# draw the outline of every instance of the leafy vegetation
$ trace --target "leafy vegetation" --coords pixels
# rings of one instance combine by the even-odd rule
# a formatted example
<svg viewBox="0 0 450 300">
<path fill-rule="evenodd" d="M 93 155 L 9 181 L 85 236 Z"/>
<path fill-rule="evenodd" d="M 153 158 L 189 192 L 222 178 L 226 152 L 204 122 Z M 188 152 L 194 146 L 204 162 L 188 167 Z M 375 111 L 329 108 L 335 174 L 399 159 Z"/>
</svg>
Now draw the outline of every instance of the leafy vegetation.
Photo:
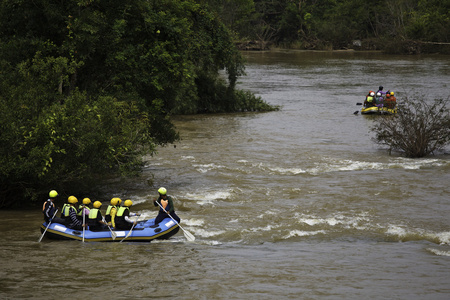
<svg viewBox="0 0 450 300">
<path fill-rule="evenodd" d="M 225 1 L 208 0 L 198 1 L 207 4 L 216 11 L 226 25 L 236 33 L 242 40 L 259 41 L 259 47 L 263 48 L 270 44 L 286 47 L 295 47 L 305 49 L 338 49 L 352 47 L 353 40 L 361 40 L 363 49 L 386 49 L 391 52 L 397 52 L 414 53 L 436 49 L 450 53 L 449 46 L 442 47 L 441 43 L 450 43 L 450 2 L 433 0 L 393 0 L 387 1 L 376 0 L 372 1 L 358 0 L 232 0 Z M 437 48 L 430 48 L 430 42 L 434 44 Z M 236 11 L 235 18 L 229 17 Z M 413 40 L 417 42 L 412 44 Z"/>
<path fill-rule="evenodd" d="M 413 100 L 405 99 L 399 103 L 398 114 L 379 118 L 373 129 L 376 133 L 375 141 L 379 144 L 388 146 L 390 151 L 400 151 L 404 153 L 406 157 L 416 158 L 428 155 L 442 149 L 450 143 L 450 110 L 448 107 L 449 100 L 436 100 L 431 104 L 423 98 Z"/>
<path fill-rule="evenodd" d="M 235 89 L 236 79 L 245 72 L 243 60 L 233 43 L 233 37 L 221 21 L 205 8 L 194 1 L 164 0 L 75 0 L 61 1 L 39 0 L 31 1 L 9 0 L 0 2 L 0 116 L 2 120 L 0 131 L 0 192 L 0 207 L 10 205 L 19 199 L 37 199 L 51 187 L 63 194 L 65 189 L 73 192 L 92 185 L 107 173 L 128 175 L 137 174 L 142 166 L 142 154 L 155 154 L 156 146 L 172 142 L 180 138 L 170 120 L 170 115 L 210 111 L 275 110 L 260 99 Z M 219 70 L 225 70 L 227 77 L 222 79 Z"/>
</svg>

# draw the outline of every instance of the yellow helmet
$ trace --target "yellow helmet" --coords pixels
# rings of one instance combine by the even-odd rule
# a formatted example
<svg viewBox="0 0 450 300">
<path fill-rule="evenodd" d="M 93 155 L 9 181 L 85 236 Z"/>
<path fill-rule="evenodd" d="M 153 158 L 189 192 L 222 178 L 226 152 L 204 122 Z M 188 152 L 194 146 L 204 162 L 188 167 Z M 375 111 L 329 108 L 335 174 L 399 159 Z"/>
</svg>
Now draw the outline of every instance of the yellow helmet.
<svg viewBox="0 0 450 300">
<path fill-rule="evenodd" d="M 112 198 L 110 202 L 110 204 L 114 206 L 118 205 L 119 201 L 119 198 Z"/>
<path fill-rule="evenodd" d="M 131 207 L 133 204 L 131 200 L 125 200 L 124 205 L 126 207 Z"/>
<path fill-rule="evenodd" d="M 59 195 L 58 194 L 56 190 L 51 190 L 49 193 L 49 197 L 51 198 L 55 198 Z"/>
<path fill-rule="evenodd" d="M 91 200 L 88 198 L 84 198 L 82 202 L 84 205 L 88 205 L 91 204 Z"/>
<path fill-rule="evenodd" d="M 74 204 L 78 203 L 78 199 L 74 196 L 69 196 L 68 198 L 68 202 L 72 204 Z"/>
<path fill-rule="evenodd" d="M 394 92 L 389 93 L 393 96 L 394 94 Z"/>
<path fill-rule="evenodd" d="M 95 201 L 93 205 L 93 207 L 99 209 L 102 205 L 103 204 L 99 201 Z"/>
<path fill-rule="evenodd" d="M 167 191 L 166 188 L 162 187 L 161 186 L 158 190 L 158 193 L 162 195 L 166 195 Z"/>
</svg>

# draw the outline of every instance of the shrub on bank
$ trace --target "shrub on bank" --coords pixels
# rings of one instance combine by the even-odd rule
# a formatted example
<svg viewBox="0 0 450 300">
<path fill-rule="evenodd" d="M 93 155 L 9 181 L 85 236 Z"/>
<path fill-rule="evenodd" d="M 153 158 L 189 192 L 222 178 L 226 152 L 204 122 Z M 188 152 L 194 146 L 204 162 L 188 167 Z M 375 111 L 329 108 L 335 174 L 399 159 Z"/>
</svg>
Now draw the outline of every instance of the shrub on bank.
<svg viewBox="0 0 450 300">
<path fill-rule="evenodd" d="M 434 100 L 433 102 L 427 101 L 423 98 L 413 100 L 406 98 L 398 104 L 398 114 L 378 118 L 375 125 L 372 129 L 376 132 L 375 143 L 389 146 L 389 153 L 393 150 L 403 152 L 406 157 L 414 158 L 423 157 L 442 149 L 450 143 L 450 111 L 448 107 L 449 100 Z"/>
</svg>

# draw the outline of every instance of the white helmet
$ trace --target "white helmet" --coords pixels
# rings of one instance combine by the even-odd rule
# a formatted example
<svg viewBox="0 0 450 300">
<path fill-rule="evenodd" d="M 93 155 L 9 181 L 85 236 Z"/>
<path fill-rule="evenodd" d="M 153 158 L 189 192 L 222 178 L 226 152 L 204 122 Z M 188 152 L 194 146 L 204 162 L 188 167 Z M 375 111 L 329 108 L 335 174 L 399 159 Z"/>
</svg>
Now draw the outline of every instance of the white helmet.
<svg viewBox="0 0 450 300">
<path fill-rule="evenodd" d="M 370 96 L 374 97 L 372 96 L 375 96 L 375 94 L 376 93 L 372 92 L 371 91 Z"/>
<path fill-rule="evenodd" d="M 377 94 L 377 97 L 380 97 L 381 95 L 381 93 L 379 91 Z"/>
</svg>

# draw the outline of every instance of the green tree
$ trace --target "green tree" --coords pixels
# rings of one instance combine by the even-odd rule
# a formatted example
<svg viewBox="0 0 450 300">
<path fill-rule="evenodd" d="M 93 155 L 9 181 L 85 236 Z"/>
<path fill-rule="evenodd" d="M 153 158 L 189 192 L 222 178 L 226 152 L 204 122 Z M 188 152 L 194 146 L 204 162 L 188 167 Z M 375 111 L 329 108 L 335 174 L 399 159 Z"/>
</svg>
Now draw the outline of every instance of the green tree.
<svg viewBox="0 0 450 300">
<path fill-rule="evenodd" d="M 209 10 L 215 13 L 217 17 L 226 27 L 232 31 L 233 35 L 238 35 L 241 37 L 246 37 L 250 36 L 252 32 L 251 29 L 250 22 L 255 10 L 254 0 L 199 0 L 195 1 L 203 5 L 207 5 Z"/>
<path fill-rule="evenodd" d="M 414 10 L 412 10 L 408 16 L 408 21 L 404 26 L 408 38 L 434 42 L 450 42 L 450 1 L 436 1 L 438 0 L 428 1 L 420 0 Z"/>
<path fill-rule="evenodd" d="M 0 175 L 0 206 L 7 206 L 24 196 L 35 200 L 42 188 L 46 190 L 50 187 L 75 190 L 86 187 L 100 175 L 110 172 L 119 172 L 123 174 L 135 174 L 141 166 L 141 156 L 145 153 L 153 153 L 155 148 L 154 140 L 150 135 L 148 114 L 141 111 L 135 103 L 130 101 L 121 101 L 110 96 L 90 96 L 76 89 L 68 96 L 62 98 L 58 91 L 60 69 L 69 69 L 66 59 L 41 58 L 38 54 L 32 61 L 23 63 L 17 68 L 2 68 L 9 76 L 0 76 L 0 116 L 3 121 L 0 126 Z"/>
<path fill-rule="evenodd" d="M 301 45 L 305 48 L 329 48 L 330 44 L 334 48 L 348 47 L 355 39 L 367 40 L 371 48 L 380 49 L 398 42 L 410 39 L 431 42 L 449 43 L 450 14 L 450 1 L 394 0 L 390 1 L 378 0 L 370 1 L 354 0 L 254 0 L 254 12 L 247 16 L 248 25 L 236 30 L 240 36 L 282 46 Z M 208 1 L 224 9 L 226 1 L 216 1 Z M 402 45 L 396 45 L 392 48 L 397 48 Z M 216 7 L 219 12 L 224 11 Z"/>
<path fill-rule="evenodd" d="M 244 66 L 242 58 L 234 45 L 231 33 L 215 15 L 194 1 L 162 0 L 74 0 L 64 1 L 38 0 L 32 1 L 8 0 L 0 3 L 0 115 L 3 121 L 0 138 L 2 152 L 0 206 L 23 196 L 36 199 L 40 192 L 46 193 L 49 187 L 61 190 L 89 185 L 106 173 L 135 174 L 142 163 L 142 154 L 153 154 L 156 145 L 164 145 L 179 138 L 170 118 L 172 113 L 195 113 L 207 108 L 211 111 L 237 111 L 248 108 L 250 102 L 257 109 L 272 109 L 259 99 L 235 90 L 237 77 L 243 74 Z M 224 68 L 227 74 L 227 80 L 220 80 L 219 72 Z M 213 86 L 205 86 L 203 82 L 213 82 Z"/>
</svg>

